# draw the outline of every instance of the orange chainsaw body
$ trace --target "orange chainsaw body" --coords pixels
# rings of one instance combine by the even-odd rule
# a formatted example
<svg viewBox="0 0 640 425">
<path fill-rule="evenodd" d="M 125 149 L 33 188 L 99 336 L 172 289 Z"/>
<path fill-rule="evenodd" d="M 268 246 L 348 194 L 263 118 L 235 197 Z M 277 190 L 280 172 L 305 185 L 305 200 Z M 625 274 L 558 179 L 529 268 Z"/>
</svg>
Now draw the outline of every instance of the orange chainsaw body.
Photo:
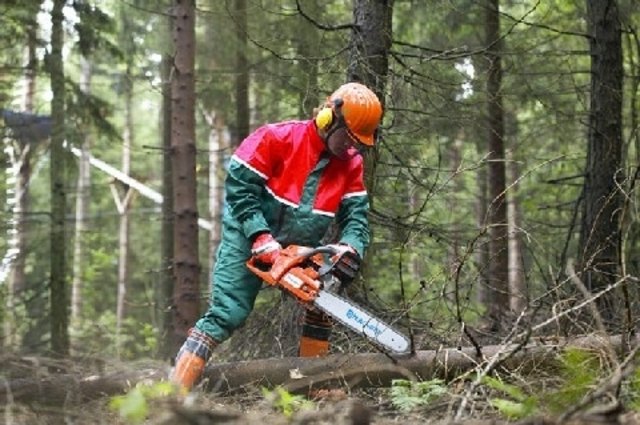
<svg viewBox="0 0 640 425">
<path fill-rule="evenodd" d="M 304 255 L 305 251 L 309 252 L 310 248 L 296 245 L 290 245 L 282 250 L 274 263 L 270 268 L 258 262 L 252 256 L 246 263 L 247 267 L 267 284 L 278 288 L 293 295 L 297 300 L 304 304 L 309 304 L 313 303 L 322 287 L 318 270 L 323 263 L 323 259 L 322 254 L 315 254 L 309 257 Z"/>
</svg>

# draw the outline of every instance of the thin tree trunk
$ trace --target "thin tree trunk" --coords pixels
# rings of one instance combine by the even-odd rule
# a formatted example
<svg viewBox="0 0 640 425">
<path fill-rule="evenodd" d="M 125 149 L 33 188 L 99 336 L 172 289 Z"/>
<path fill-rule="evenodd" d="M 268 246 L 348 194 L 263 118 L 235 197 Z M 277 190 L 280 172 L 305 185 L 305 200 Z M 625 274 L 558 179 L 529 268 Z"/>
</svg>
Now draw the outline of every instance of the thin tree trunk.
<svg viewBox="0 0 640 425">
<path fill-rule="evenodd" d="M 518 192 L 519 186 L 517 182 L 519 178 L 519 173 L 518 162 L 513 151 L 509 151 L 508 156 L 508 168 L 511 184 L 509 189 L 508 204 L 509 238 L 509 282 L 510 308 L 514 313 L 518 314 L 524 310 L 528 304 L 528 293 L 525 278 L 525 273 L 523 261 L 522 250 L 521 216 Z"/>
<path fill-rule="evenodd" d="M 248 136 L 250 128 L 249 89 L 249 73 L 247 55 L 247 45 L 248 41 L 247 34 L 247 9 L 246 0 L 234 0 L 234 19 L 236 26 L 237 45 L 236 52 L 236 66 L 235 70 L 236 76 L 235 86 L 236 94 L 236 130 L 233 142 L 235 146 L 238 146 L 242 140 Z"/>
<path fill-rule="evenodd" d="M 8 170 L 14 171 L 6 182 L 14 181 L 13 194 L 9 193 L 7 199 L 12 207 L 12 217 L 10 221 L 7 246 L 9 251 L 13 253 L 9 259 L 12 263 L 7 265 L 10 271 L 6 296 L 6 306 L 8 314 L 4 323 L 4 337 L 2 343 L 8 347 L 14 347 L 20 339 L 15 326 L 19 319 L 16 315 L 16 306 L 20 304 L 20 299 L 24 297 L 27 288 L 25 272 L 25 260 L 27 252 L 27 246 L 26 233 L 28 232 L 25 214 L 29 209 L 29 183 L 31 176 L 31 162 L 32 154 L 30 141 L 22 141 L 16 140 L 9 148 L 11 152 L 9 156 L 11 164 Z M 34 96 L 36 85 L 36 73 L 37 59 L 36 55 L 37 31 L 37 26 L 34 12 L 33 19 L 27 26 L 27 45 L 25 55 L 25 70 L 23 80 L 22 111 L 26 113 L 32 113 Z"/>
<path fill-rule="evenodd" d="M 66 269 L 66 252 L 65 223 L 66 203 L 65 180 L 65 154 L 63 145 L 65 138 L 65 82 L 62 53 L 63 42 L 64 0 L 54 0 L 51 15 L 52 26 L 51 31 L 51 53 L 49 57 L 51 88 L 53 95 L 51 103 L 52 129 L 50 156 L 51 227 L 50 232 L 50 294 L 51 316 L 51 348 L 53 353 L 60 356 L 65 356 L 69 355 L 68 311 L 67 286 L 65 273 Z"/>
<path fill-rule="evenodd" d="M 175 0 L 173 14 L 175 57 L 172 84 L 172 114 L 171 127 L 172 133 L 171 142 L 174 212 L 174 260 L 173 265 L 174 279 L 172 332 L 171 337 L 173 346 L 176 351 L 185 339 L 189 329 L 199 317 L 200 298 L 199 285 L 200 267 L 198 253 L 198 215 L 196 191 L 196 155 L 194 102 L 195 98 L 194 87 L 195 37 L 195 2 L 191 0 Z"/>
<path fill-rule="evenodd" d="M 123 191 L 124 195 L 122 198 L 118 190 L 114 190 L 114 197 L 118 207 L 119 217 L 118 245 L 119 249 L 117 293 L 116 320 L 116 352 L 119 359 L 120 356 L 122 329 L 126 314 L 126 299 L 128 282 L 129 266 L 129 239 L 130 235 L 129 222 L 129 211 L 132 199 L 135 192 L 129 187 L 124 184 Z M 131 148 L 133 140 L 132 83 L 132 76 L 130 63 L 128 64 L 125 74 L 125 89 L 124 93 L 125 107 L 125 122 L 123 135 L 122 156 L 122 173 L 129 176 L 131 171 Z"/>
<path fill-rule="evenodd" d="M 447 262 L 451 271 L 455 270 L 460 260 L 460 249 L 462 242 L 460 236 L 461 229 L 458 222 L 454 221 L 449 223 L 449 231 L 452 236 L 450 242 Z M 451 182 L 452 188 L 451 195 L 448 199 L 448 205 L 449 211 L 458 211 L 458 197 L 462 194 L 464 189 L 463 184 L 463 176 L 454 171 Z M 451 170 L 458 170 L 461 164 L 461 149 L 464 138 L 464 134 L 457 134 L 455 139 L 451 143 L 448 150 L 449 156 L 449 166 Z"/>
<path fill-rule="evenodd" d="M 301 90 L 299 94 L 298 113 L 298 117 L 303 120 L 312 117 L 314 109 L 320 106 L 320 96 L 318 84 L 318 60 L 314 58 L 321 47 L 319 32 L 313 28 L 309 28 L 309 23 L 304 17 L 300 16 L 297 21 L 299 36 L 294 39 L 300 62 L 300 66 Z M 315 17 L 320 17 L 324 8 L 319 7 L 318 0 L 307 0 L 304 5 L 306 13 Z"/>
<path fill-rule="evenodd" d="M 162 108 L 161 121 L 163 154 L 162 159 L 162 189 L 163 199 L 162 208 L 161 249 L 160 271 L 155 289 L 156 309 L 156 327 L 159 341 L 158 356 L 162 359 L 168 359 L 175 354 L 173 343 L 170 337 L 172 330 L 172 315 L 170 307 L 173 290 L 173 251 L 174 247 L 173 192 L 171 144 L 171 119 L 172 115 L 171 108 L 172 101 L 170 76 L 173 64 L 173 56 L 165 52 L 162 57 Z M 172 17 L 168 17 L 167 22 L 167 34 L 172 34 Z"/>
<path fill-rule="evenodd" d="M 479 167 L 477 171 L 477 178 L 478 186 L 476 198 L 476 219 L 479 233 L 478 238 L 475 244 L 474 255 L 474 260 L 477 266 L 477 284 L 476 299 L 481 305 L 486 306 L 491 303 L 491 293 L 489 283 L 489 271 L 488 267 L 490 258 L 488 238 L 486 236 L 485 231 L 487 224 L 488 198 L 487 194 L 488 190 L 488 178 L 487 167 Z"/>
<path fill-rule="evenodd" d="M 228 150 L 230 143 L 229 134 L 220 115 L 213 112 L 206 117 L 210 126 L 209 135 L 209 213 L 212 224 L 212 229 L 209 235 L 209 247 L 210 257 L 209 271 L 212 272 L 216 259 L 216 251 L 221 239 L 222 225 L 222 214 L 224 203 L 224 198 L 225 154 Z"/>
<path fill-rule="evenodd" d="M 489 268 L 491 301 L 487 307 L 487 314 L 493 329 L 498 329 L 503 323 L 503 319 L 509 310 L 508 265 L 508 224 L 507 217 L 506 184 L 503 101 L 501 91 L 502 77 L 501 56 L 502 44 L 500 30 L 499 0 L 488 0 L 486 11 L 486 37 L 487 47 L 486 58 L 488 62 L 487 94 L 488 102 L 489 193 L 490 197 L 489 212 L 490 259 Z"/>
<path fill-rule="evenodd" d="M 78 326 L 81 316 L 83 301 L 83 292 L 85 253 L 85 238 L 88 229 L 87 222 L 87 217 L 89 206 L 90 192 L 90 171 L 89 157 L 92 141 L 91 130 L 87 128 L 80 148 L 81 154 L 78 161 L 78 172 L 76 196 L 75 217 L 75 234 L 73 252 L 73 271 L 71 293 L 71 323 Z M 89 96 L 91 92 L 91 82 L 92 72 L 91 63 L 88 58 L 82 57 L 82 75 L 81 88 L 85 95 Z"/>
<path fill-rule="evenodd" d="M 14 218 L 16 225 L 16 246 L 17 254 L 12 271 L 10 286 L 12 294 L 20 296 L 26 288 L 25 275 L 26 237 L 27 228 L 25 220 L 25 214 L 29 208 L 29 183 L 31 176 L 31 162 L 32 154 L 29 142 L 25 143 L 19 142 L 20 149 L 18 165 L 19 171 L 15 189 L 16 205 L 14 212 Z M 37 36 L 36 32 L 37 26 L 35 19 L 27 29 L 27 43 L 26 66 L 24 78 L 24 90 L 22 106 L 24 112 L 32 113 L 34 97 L 36 86 L 36 67 L 37 61 L 36 52 Z"/>
</svg>

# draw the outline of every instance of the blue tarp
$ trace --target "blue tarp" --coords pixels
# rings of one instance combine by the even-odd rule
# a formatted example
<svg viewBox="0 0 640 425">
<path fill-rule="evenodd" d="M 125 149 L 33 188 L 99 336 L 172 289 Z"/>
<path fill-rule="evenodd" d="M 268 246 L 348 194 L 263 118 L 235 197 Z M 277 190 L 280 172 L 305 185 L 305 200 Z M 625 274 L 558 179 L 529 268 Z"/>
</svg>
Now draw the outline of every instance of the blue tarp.
<svg viewBox="0 0 640 425">
<path fill-rule="evenodd" d="M 9 129 L 10 131 L 7 135 L 23 143 L 34 143 L 42 141 L 50 137 L 52 125 L 52 118 L 48 115 L 40 115 L 20 112 L 4 109 L 0 109 L 0 113 L 4 123 L 4 127 Z"/>
</svg>

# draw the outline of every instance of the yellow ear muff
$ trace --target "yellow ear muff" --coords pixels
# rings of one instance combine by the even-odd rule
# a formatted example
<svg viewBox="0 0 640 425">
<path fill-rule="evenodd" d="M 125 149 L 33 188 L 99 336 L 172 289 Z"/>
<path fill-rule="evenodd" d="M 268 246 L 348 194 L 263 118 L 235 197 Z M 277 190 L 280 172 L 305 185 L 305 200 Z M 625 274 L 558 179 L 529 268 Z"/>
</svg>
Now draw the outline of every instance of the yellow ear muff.
<svg viewBox="0 0 640 425">
<path fill-rule="evenodd" d="M 318 113 L 315 119 L 315 124 L 316 122 L 317 127 L 323 130 L 327 130 L 331 126 L 333 119 L 333 112 L 331 107 L 323 107 Z"/>
</svg>

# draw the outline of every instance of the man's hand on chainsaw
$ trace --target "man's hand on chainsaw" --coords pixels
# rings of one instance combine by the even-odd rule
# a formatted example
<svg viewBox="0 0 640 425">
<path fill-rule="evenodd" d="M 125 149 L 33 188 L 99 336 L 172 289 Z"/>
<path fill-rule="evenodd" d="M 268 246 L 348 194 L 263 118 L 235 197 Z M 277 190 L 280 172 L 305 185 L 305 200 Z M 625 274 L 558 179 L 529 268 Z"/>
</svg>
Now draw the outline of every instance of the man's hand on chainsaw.
<svg viewBox="0 0 640 425">
<path fill-rule="evenodd" d="M 361 258 L 354 248 L 347 244 L 332 244 L 327 246 L 334 251 L 331 261 L 333 264 L 333 274 L 340 280 L 343 285 L 348 285 L 354 280 L 359 270 L 361 262 Z"/>
<path fill-rule="evenodd" d="M 279 255 L 282 248 L 279 242 L 276 241 L 270 233 L 261 233 L 255 240 L 252 245 L 251 252 L 252 256 L 254 256 L 258 262 L 266 264 L 273 264 Z"/>
</svg>

